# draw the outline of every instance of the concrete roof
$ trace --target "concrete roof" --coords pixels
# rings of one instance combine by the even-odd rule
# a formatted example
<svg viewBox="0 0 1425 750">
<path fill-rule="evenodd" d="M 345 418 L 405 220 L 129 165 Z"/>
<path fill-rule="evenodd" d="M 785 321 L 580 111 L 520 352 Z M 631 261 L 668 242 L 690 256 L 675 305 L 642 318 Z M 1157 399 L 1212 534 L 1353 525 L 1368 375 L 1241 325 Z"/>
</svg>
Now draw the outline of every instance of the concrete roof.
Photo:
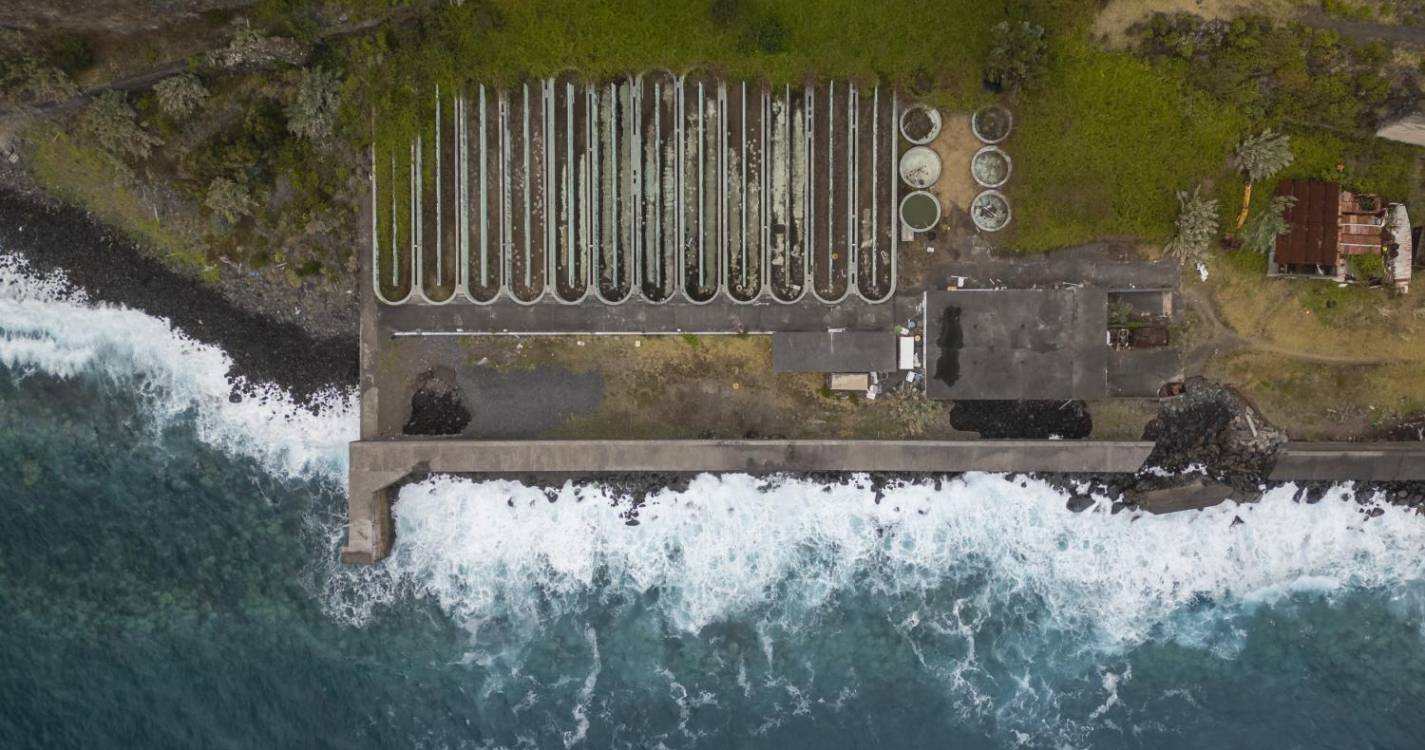
<svg viewBox="0 0 1425 750">
<path fill-rule="evenodd" d="M 897 369 L 897 336 L 889 331 L 850 331 L 824 332 L 778 332 L 773 334 L 773 371 L 778 372 L 883 372 Z"/>
<path fill-rule="evenodd" d="M 1107 291 L 1082 288 L 1030 290 L 968 290 L 929 293 L 926 297 L 928 396 L 941 400 L 964 399 L 1014 400 L 1035 399 L 1099 399 L 1108 397 L 1107 368 Z"/>
</svg>

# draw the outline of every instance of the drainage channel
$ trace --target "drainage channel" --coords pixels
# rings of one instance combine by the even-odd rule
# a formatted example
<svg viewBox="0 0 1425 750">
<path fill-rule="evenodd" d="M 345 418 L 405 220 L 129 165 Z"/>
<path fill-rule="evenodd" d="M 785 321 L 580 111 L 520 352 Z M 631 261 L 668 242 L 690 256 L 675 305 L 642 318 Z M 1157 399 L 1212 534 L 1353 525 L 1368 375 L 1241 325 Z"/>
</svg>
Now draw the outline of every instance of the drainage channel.
<svg viewBox="0 0 1425 750">
<path fill-rule="evenodd" d="M 591 297 L 612 305 L 634 298 L 655 303 L 676 299 L 705 304 L 723 295 L 735 302 L 838 302 L 853 294 L 872 303 L 890 299 L 896 286 L 896 100 L 894 94 L 843 82 L 775 87 L 756 81 L 725 82 L 703 69 L 680 76 L 656 70 L 606 83 L 590 83 L 574 71 L 501 90 L 475 84 L 462 91 L 434 90 L 434 121 L 409 144 L 372 146 L 370 179 L 372 274 L 377 299 L 385 304 L 500 301 L 578 303 Z"/>
</svg>

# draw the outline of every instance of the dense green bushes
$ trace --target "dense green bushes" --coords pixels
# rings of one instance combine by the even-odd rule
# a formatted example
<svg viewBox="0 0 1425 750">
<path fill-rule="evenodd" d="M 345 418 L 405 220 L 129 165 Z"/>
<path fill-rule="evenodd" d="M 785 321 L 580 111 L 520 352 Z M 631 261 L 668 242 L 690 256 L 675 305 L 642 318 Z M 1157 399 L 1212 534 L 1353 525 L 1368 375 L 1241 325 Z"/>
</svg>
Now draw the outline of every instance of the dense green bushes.
<svg viewBox="0 0 1425 750">
<path fill-rule="evenodd" d="M 1372 129 L 1388 114 L 1409 109 L 1418 99 L 1418 71 L 1392 64 L 1389 45 L 1384 42 L 1358 43 L 1330 31 L 1295 23 L 1279 24 L 1264 16 L 1242 16 L 1231 21 L 1209 20 L 1183 13 L 1170 15 L 1157 13 L 1143 29 L 1139 49 L 1144 55 L 1165 65 L 1183 70 L 1187 81 L 1217 99 L 1266 124 L 1293 123 L 1351 131 Z"/>
</svg>

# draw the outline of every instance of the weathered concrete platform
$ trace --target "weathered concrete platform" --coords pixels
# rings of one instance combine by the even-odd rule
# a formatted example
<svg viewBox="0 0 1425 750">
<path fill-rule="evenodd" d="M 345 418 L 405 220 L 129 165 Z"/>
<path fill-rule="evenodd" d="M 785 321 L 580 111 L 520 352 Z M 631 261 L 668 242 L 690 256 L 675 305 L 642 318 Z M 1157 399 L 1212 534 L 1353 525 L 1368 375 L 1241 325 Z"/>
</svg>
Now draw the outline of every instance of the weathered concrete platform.
<svg viewBox="0 0 1425 750">
<path fill-rule="evenodd" d="M 341 558 L 347 563 L 372 563 L 387 556 L 394 538 L 390 509 L 395 487 L 412 474 L 436 473 L 451 474 L 572 473 L 587 475 L 621 472 L 678 473 L 703 472 L 854 472 L 859 471 L 937 473 L 972 471 L 1008 472 L 1127 473 L 1137 472 L 1153 448 L 1152 442 L 834 440 L 522 441 L 421 440 L 357 441 L 350 446 L 349 535 Z"/>
<path fill-rule="evenodd" d="M 1362 443 L 1322 442 L 1318 443 L 1288 443 L 1280 453 L 1269 479 L 1277 481 L 1307 480 L 1324 481 L 1425 481 L 1425 443 Z"/>
</svg>

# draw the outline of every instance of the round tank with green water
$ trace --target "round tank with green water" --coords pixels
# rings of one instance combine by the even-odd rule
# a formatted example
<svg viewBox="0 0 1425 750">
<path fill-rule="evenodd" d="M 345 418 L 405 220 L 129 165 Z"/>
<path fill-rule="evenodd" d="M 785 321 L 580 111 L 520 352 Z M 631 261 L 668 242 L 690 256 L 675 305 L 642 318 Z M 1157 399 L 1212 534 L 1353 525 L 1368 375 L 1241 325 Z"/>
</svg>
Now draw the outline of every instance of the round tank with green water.
<svg viewBox="0 0 1425 750">
<path fill-rule="evenodd" d="M 919 232 L 927 231 L 933 228 L 939 221 L 941 213 L 941 207 L 934 195 L 923 190 L 919 190 L 907 194 L 900 202 L 900 214 L 902 222 L 914 231 Z"/>
</svg>

